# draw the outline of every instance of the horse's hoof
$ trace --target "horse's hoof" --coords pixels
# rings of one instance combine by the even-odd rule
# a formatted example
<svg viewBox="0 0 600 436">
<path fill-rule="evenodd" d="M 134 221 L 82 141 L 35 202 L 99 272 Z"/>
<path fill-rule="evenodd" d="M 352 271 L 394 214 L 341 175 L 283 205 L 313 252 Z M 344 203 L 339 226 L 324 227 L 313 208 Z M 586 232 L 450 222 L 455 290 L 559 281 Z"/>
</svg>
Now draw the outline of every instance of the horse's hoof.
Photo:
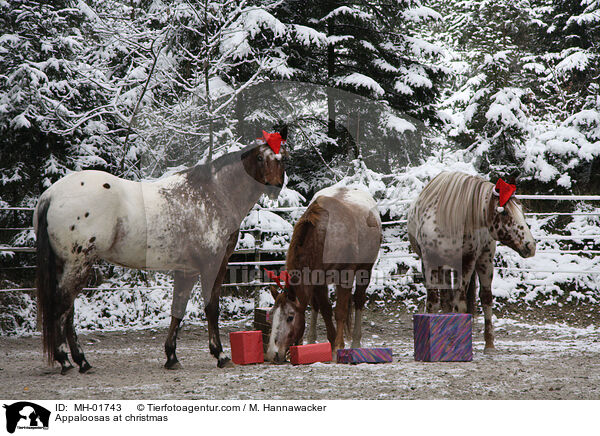
<svg viewBox="0 0 600 436">
<path fill-rule="evenodd" d="M 61 375 L 63 375 L 67 374 L 70 370 L 74 368 L 72 365 L 68 365 L 70 366 L 62 366 L 61 371 Z"/>
<path fill-rule="evenodd" d="M 176 361 L 167 361 L 164 366 L 166 369 L 171 370 L 177 370 L 182 369 L 182 365 L 178 362 L 180 361 L 174 360 Z"/>
<path fill-rule="evenodd" d="M 217 364 L 218 368 L 231 368 L 235 366 L 231 359 L 227 357 L 219 359 Z"/>
<path fill-rule="evenodd" d="M 90 364 L 86 361 L 80 366 L 79 371 L 79 372 L 83 374 L 90 370 L 92 368 Z"/>
<path fill-rule="evenodd" d="M 498 353 L 497 349 L 494 347 L 485 347 L 484 350 L 484 354 L 489 355 L 493 355 Z"/>
</svg>

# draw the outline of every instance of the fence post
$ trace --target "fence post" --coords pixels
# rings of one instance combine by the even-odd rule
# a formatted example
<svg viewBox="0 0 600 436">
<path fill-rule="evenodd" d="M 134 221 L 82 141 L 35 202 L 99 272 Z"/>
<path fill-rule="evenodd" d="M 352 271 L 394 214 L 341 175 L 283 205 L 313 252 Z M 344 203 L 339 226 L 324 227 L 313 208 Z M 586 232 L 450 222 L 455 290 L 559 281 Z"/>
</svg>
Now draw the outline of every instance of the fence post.
<svg viewBox="0 0 600 436">
<path fill-rule="evenodd" d="M 255 247 L 254 262 L 261 262 L 261 251 L 263 244 L 263 234 L 262 229 L 260 225 L 260 208 L 257 212 L 257 225 L 256 229 L 253 233 L 254 238 L 255 242 Z M 251 287 L 251 290 L 254 294 L 254 304 L 255 308 L 259 306 L 259 302 L 260 286 Z M 254 277 L 260 277 L 262 272 L 260 266 L 261 265 L 255 265 L 254 269 L 259 274 Z"/>
</svg>

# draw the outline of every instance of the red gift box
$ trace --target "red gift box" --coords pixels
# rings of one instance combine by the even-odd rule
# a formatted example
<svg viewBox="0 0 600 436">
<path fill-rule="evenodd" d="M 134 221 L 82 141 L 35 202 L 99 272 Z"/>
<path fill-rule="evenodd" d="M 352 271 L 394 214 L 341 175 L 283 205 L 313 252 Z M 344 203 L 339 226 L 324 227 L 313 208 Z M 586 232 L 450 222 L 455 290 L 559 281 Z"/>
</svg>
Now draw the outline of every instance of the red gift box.
<svg viewBox="0 0 600 436">
<path fill-rule="evenodd" d="M 264 361 L 262 331 L 241 331 L 239 332 L 230 332 L 230 339 L 232 359 L 233 363 L 240 365 L 258 363 L 263 363 Z"/>
<path fill-rule="evenodd" d="M 295 365 L 302 364 L 309 364 L 319 362 L 330 362 L 332 359 L 331 343 L 327 342 L 325 343 L 311 344 L 295 346 L 290 346 L 290 351 L 291 363 Z"/>
</svg>

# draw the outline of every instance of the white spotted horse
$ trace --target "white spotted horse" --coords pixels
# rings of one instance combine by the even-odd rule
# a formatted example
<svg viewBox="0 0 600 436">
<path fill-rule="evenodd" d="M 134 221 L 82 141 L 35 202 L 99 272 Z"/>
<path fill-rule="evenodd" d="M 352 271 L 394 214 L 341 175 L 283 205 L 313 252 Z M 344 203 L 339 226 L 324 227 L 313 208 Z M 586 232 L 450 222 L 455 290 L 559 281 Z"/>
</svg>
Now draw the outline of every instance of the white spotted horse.
<svg viewBox="0 0 600 436">
<path fill-rule="evenodd" d="M 285 277 L 290 278 L 280 294 L 275 287 L 271 288 L 275 302 L 271 315 L 272 324 L 266 359 L 275 362 L 285 361 L 289 346 L 302 342 L 305 325 L 305 311 L 309 302 L 312 307 L 311 322 L 308 337 L 308 343 L 315 343 L 317 314 L 320 310 L 325 322 L 328 337 L 335 357 L 337 349 L 344 348 L 344 330 L 351 331 L 351 303 L 354 303 L 354 327 L 352 331 L 352 348 L 360 348 L 362 313 L 366 298 L 366 290 L 370 282 L 372 268 L 377 258 L 382 238 L 381 220 L 375 202 L 369 193 L 362 190 L 340 187 L 329 187 L 318 192 L 305 212 L 295 225 L 287 255 Z M 332 309 L 328 293 L 328 284 L 335 284 L 336 294 L 335 316 L 337 329 L 332 320 Z"/>
<path fill-rule="evenodd" d="M 137 269 L 174 271 L 174 286 L 170 326 L 165 344 L 167 370 L 180 368 L 176 353 L 176 340 L 181 320 L 184 315 L 191 290 L 200 277 L 208 324 L 210 353 L 217 358 L 219 367 L 230 365 L 230 359 L 223 353 L 218 326 L 220 290 L 229 258 L 235 247 L 242 220 L 263 194 L 276 198 L 284 182 L 284 157 L 288 152 L 282 147 L 287 135 L 287 127 L 282 127 L 281 132 L 267 133 L 255 143 L 239 151 L 222 156 L 210 163 L 195 166 L 171 176 L 153 182 L 137 182 L 121 179 L 102 171 L 84 171 L 71 173 L 54 184 L 41 195 L 34 216 L 34 224 L 37 234 L 37 278 L 38 306 L 41 314 L 43 346 L 51 365 L 57 360 L 63 374 L 73 367 L 68 357 L 68 350 L 81 373 L 91 369 L 78 342 L 73 324 L 74 300 L 85 285 L 94 262 L 103 259 L 114 264 Z"/>
<path fill-rule="evenodd" d="M 410 244 L 421 260 L 427 293 L 426 311 L 430 313 L 436 312 L 441 308 L 442 312 L 458 312 L 475 314 L 475 272 L 479 280 L 479 295 L 484 315 L 485 352 L 495 349 L 492 320 L 492 306 L 493 302 L 492 283 L 494 269 L 493 262 L 497 241 L 511 248 L 524 258 L 535 255 L 536 244 L 526 223 L 521 205 L 514 195 L 516 187 L 500 179 L 496 185 L 481 178 L 458 172 L 443 172 L 437 176 L 425 187 L 411 207 L 408 214 L 408 231 Z"/>
</svg>

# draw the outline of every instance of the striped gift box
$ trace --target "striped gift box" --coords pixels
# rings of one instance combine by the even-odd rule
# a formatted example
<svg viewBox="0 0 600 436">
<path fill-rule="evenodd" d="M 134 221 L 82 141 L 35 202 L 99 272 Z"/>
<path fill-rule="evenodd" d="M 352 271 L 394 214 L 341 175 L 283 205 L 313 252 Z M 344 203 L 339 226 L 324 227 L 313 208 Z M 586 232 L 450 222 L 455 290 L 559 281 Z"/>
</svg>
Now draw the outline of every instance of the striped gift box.
<svg viewBox="0 0 600 436">
<path fill-rule="evenodd" d="M 413 316 L 414 334 L 414 354 L 415 360 L 432 362 L 439 361 L 471 361 L 473 356 L 472 349 L 472 316 L 468 314 L 456 314 L 417 314 Z"/>
<path fill-rule="evenodd" d="M 339 349 L 337 352 L 337 363 L 348 363 L 352 364 L 363 363 L 383 363 L 392 362 L 392 349 L 388 348 L 352 348 L 350 349 Z"/>
</svg>

